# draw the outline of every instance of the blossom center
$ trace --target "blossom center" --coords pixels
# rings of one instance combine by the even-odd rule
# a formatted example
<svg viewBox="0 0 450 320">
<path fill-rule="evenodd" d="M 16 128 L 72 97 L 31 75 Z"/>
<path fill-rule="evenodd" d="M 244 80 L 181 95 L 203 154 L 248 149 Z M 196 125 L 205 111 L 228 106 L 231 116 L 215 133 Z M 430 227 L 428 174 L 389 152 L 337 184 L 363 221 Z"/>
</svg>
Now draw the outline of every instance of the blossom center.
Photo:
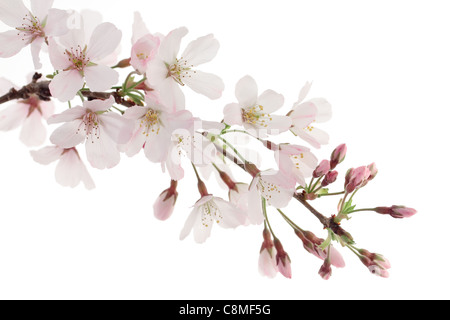
<svg viewBox="0 0 450 320">
<path fill-rule="evenodd" d="M 301 154 L 295 155 L 293 155 L 290 157 L 292 162 L 294 165 L 296 169 L 300 169 L 301 162 L 304 158 L 304 154 L 302 152 Z"/>
<path fill-rule="evenodd" d="M 19 31 L 18 36 L 21 36 L 23 41 L 25 41 L 29 43 L 33 42 L 36 38 L 41 37 L 45 37 L 45 33 L 43 29 L 44 27 L 38 17 L 34 16 L 30 13 L 31 14 L 26 14 L 24 18 L 23 17 L 23 22 L 21 26 L 15 29 Z"/>
<path fill-rule="evenodd" d="M 271 116 L 269 114 L 263 113 L 264 107 L 260 105 L 259 105 L 243 110 L 242 115 L 242 117 L 244 122 L 252 125 L 256 125 L 267 128 L 268 127 L 268 123 L 273 120 Z"/>
<path fill-rule="evenodd" d="M 281 192 L 279 188 L 276 184 L 269 182 L 261 178 L 258 184 L 260 193 L 265 199 L 269 201 L 271 200 L 274 193 L 276 193 L 280 194 Z"/>
<path fill-rule="evenodd" d="M 184 81 L 184 79 L 192 77 L 192 73 L 197 73 L 191 69 L 195 66 L 189 65 L 187 61 L 182 58 L 180 60 L 176 59 L 176 61 L 174 64 L 170 65 L 167 64 L 168 72 L 167 77 L 172 77 L 176 82 L 182 86 L 185 86 Z"/>
<path fill-rule="evenodd" d="M 98 115 L 94 112 L 90 112 L 86 114 L 85 115 L 82 120 L 82 125 L 85 125 L 84 126 L 83 130 L 86 135 L 86 139 L 88 140 L 90 139 L 92 144 L 96 140 L 100 139 L 100 125 Z M 82 130 L 81 125 L 79 129 L 78 128 L 77 134 Z"/>
<path fill-rule="evenodd" d="M 218 208 L 214 201 L 210 201 L 201 206 L 203 207 L 201 208 L 202 216 L 202 225 L 207 228 L 212 225 L 215 220 L 218 224 L 222 221 L 223 217 L 218 209 Z"/>
<path fill-rule="evenodd" d="M 73 46 L 70 51 L 67 49 L 64 53 L 67 57 L 71 65 L 70 67 L 65 70 L 77 70 L 82 74 L 83 74 L 85 67 L 89 65 L 90 63 L 90 59 L 87 55 L 87 46 L 86 46 L 82 49 L 80 45 L 74 49 Z"/>
<path fill-rule="evenodd" d="M 149 136 L 151 132 L 152 133 L 156 133 L 154 134 L 158 135 L 160 131 L 159 113 L 153 110 L 154 109 L 149 109 L 149 110 L 146 114 L 142 119 L 140 125 L 141 128 L 144 128 L 143 133 L 143 135 Z"/>
</svg>

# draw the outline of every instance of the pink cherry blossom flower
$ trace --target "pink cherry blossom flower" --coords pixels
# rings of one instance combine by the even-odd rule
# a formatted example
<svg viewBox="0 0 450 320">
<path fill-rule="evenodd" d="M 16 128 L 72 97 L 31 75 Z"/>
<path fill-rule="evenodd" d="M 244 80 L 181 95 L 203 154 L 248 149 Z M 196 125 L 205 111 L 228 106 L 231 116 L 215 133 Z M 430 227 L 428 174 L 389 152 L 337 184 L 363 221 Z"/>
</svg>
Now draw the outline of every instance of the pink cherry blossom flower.
<svg viewBox="0 0 450 320">
<path fill-rule="evenodd" d="M 34 64 L 36 69 L 40 69 L 42 67 L 39 56 L 42 46 L 51 37 L 61 36 L 68 32 L 67 21 L 68 16 L 67 12 L 56 9 L 51 9 L 54 0 L 31 0 L 31 10 L 25 7 L 22 0 L 2 0 L 0 3 L 0 20 L 15 30 L 0 33 L 0 57 L 5 58 L 11 57 L 17 54 L 26 46 L 30 45 Z"/>
<path fill-rule="evenodd" d="M 84 31 L 80 29 L 72 30 L 65 36 L 59 39 L 62 46 L 58 45 L 55 40 L 50 39 L 49 44 L 49 48 L 50 58 L 54 68 L 60 71 L 51 82 L 50 87 L 51 95 L 64 102 L 71 100 L 84 85 L 85 81 L 88 87 L 93 91 L 105 91 L 118 82 L 119 74 L 111 68 L 105 65 L 100 64 L 98 62 L 114 52 L 121 40 L 121 33 L 112 23 L 102 23 L 96 27 L 91 37 L 89 42 L 85 41 Z"/>
<path fill-rule="evenodd" d="M 147 102 L 145 107 L 137 106 L 127 109 L 123 117 L 130 120 L 135 123 L 135 129 L 132 137 L 126 146 L 125 151 L 128 156 L 132 157 L 144 150 L 146 157 L 151 161 L 155 163 L 160 163 L 167 160 L 171 144 L 172 132 L 177 129 L 184 128 L 188 128 L 192 122 L 192 114 L 187 111 L 182 111 L 174 113 L 169 113 L 167 108 L 163 106 L 153 97 L 147 95 L 145 101 Z"/>
<path fill-rule="evenodd" d="M 371 170 L 367 167 L 360 167 L 358 168 L 349 170 L 346 179 L 345 189 L 347 193 L 351 193 L 355 191 L 357 189 L 361 188 L 367 184 L 368 180 L 371 175 Z"/>
<path fill-rule="evenodd" d="M 54 104 L 50 101 L 41 101 L 37 96 L 33 95 L 31 97 L 25 100 L 19 100 L 4 110 L 0 111 L 0 131 L 10 131 L 22 126 L 20 135 L 20 139 L 27 147 L 34 147 L 42 145 L 45 141 L 47 136 L 47 131 L 45 126 L 43 125 L 42 120 L 47 120 L 54 112 Z M 12 88 L 16 88 L 13 84 L 5 79 L 0 79 L 0 95 L 2 95 Z"/>
<path fill-rule="evenodd" d="M 185 97 L 179 86 L 188 86 L 197 93 L 204 95 L 211 99 L 217 99 L 221 97 L 224 89 L 224 84 L 222 80 L 215 75 L 199 71 L 194 68 L 200 65 L 209 62 L 216 56 L 219 49 L 219 44 L 212 34 L 197 39 L 189 44 L 181 56 L 182 57 L 178 57 L 182 38 L 186 36 L 188 31 L 185 27 L 181 27 L 172 31 L 162 40 L 156 57 L 149 62 L 147 72 L 147 85 L 160 91 L 165 99 L 164 104 L 175 110 L 179 110 L 185 106 Z"/>
<path fill-rule="evenodd" d="M 386 264 L 384 260 L 384 263 L 375 259 L 372 259 L 369 257 L 362 255 L 359 257 L 361 261 L 368 269 L 371 273 L 377 276 L 384 278 L 389 278 L 389 272 L 387 271 L 390 267 L 389 263 Z"/>
<path fill-rule="evenodd" d="M 266 133 L 273 134 L 278 134 L 289 130 L 292 124 L 291 118 L 285 116 L 273 115 L 273 113 L 279 110 L 284 105 L 284 97 L 281 95 L 271 90 L 267 90 L 258 97 L 258 88 L 254 79 L 250 76 L 246 76 L 239 81 L 236 87 L 236 97 L 239 103 L 233 103 L 226 106 L 224 110 L 224 121 L 229 125 L 237 125 L 241 126 L 258 136 L 265 136 Z"/>
<path fill-rule="evenodd" d="M 59 160 L 55 174 L 56 180 L 61 186 L 74 188 L 82 182 L 88 190 L 95 188 L 95 185 L 79 155 L 77 150 L 74 148 L 66 149 L 56 146 L 46 147 L 37 151 L 31 151 L 31 155 L 35 161 L 43 165 L 47 165 L 51 163 Z"/>
<path fill-rule="evenodd" d="M 155 203 L 153 209 L 154 207 L 154 211 L 155 217 L 159 220 L 164 221 L 168 220 L 171 216 L 174 210 L 175 204 L 177 200 L 178 196 L 177 188 L 177 184 L 176 180 L 171 182 L 171 187 L 163 192 L 158 198 Z"/>
<path fill-rule="evenodd" d="M 180 235 L 180 239 L 183 240 L 193 231 L 194 239 L 197 243 L 204 243 L 210 236 L 213 225 L 215 223 L 224 228 L 235 228 L 244 224 L 245 222 L 245 216 L 237 207 L 226 201 L 220 198 L 209 195 L 207 196 L 203 196 L 195 205 L 193 210 L 188 218 Z"/>
<path fill-rule="evenodd" d="M 390 215 L 394 218 L 399 219 L 409 218 L 417 214 L 416 210 L 412 208 L 408 208 L 404 206 L 394 206 L 390 207 L 381 207 L 375 208 L 375 212 L 385 215 Z"/>
<path fill-rule="evenodd" d="M 265 228 L 263 235 L 264 237 L 264 241 L 261 248 L 260 252 L 259 261 L 258 266 L 259 264 L 259 271 L 261 275 L 269 278 L 273 278 L 277 275 L 278 271 L 277 261 L 276 256 L 277 258 L 277 252 L 274 245 L 270 232 Z"/>
<path fill-rule="evenodd" d="M 328 144 L 329 140 L 328 134 L 312 125 L 315 123 L 321 123 L 329 121 L 332 115 L 332 106 L 324 99 L 320 98 L 314 99 L 304 102 L 304 101 L 312 85 L 308 82 L 301 91 L 298 102 L 294 105 L 293 109 L 289 114 L 293 125 L 291 129 L 292 132 L 316 148 L 319 148 L 323 145 Z"/>
<path fill-rule="evenodd" d="M 147 68 L 150 61 L 155 58 L 159 48 L 161 41 L 163 37 L 158 35 L 154 35 L 150 33 L 144 23 L 140 14 L 136 11 L 133 27 L 132 47 L 130 63 L 138 72 L 142 74 L 146 73 Z"/>
<path fill-rule="evenodd" d="M 230 202 L 239 208 L 244 212 L 248 212 L 249 200 L 249 185 L 245 183 L 236 183 L 234 188 L 229 190 L 229 198 Z"/>
<path fill-rule="evenodd" d="M 248 217 L 251 224 L 258 225 L 264 222 L 264 218 L 262 206 L 262 198 L 266 199 L 268 204 L 276 208 L 283 208 L 287 206 L 293 197 L 295 190 L 295 181 L 286 179 L 284 175 L 280 172 L 269 170 L 270 171 L 261 172 L 255 176 L 250 186 L 249 193 L 249 206 Z"/>
<path fill-rule="evenodd" d="M 93 167 L 99 169 L 111 168 L 116 166 L 120 161 L 120 155 L 117 144 L 124 144 L 128 142 L 131 137 L 133 128 L 133 122 L 115 113 L 108 111 L 116 101 L 111 97 L 107 100 L 96 100 L 84 102 L 83 106 L 78 106 L 66 111 L 61 114 L 52 116 L 48 121 L 49 124 L 65 123 L 62 126 L 55 130 L 50 139 L 53 144 L 63 148 L 72 148 L 82 143 L 86 140 L 85 146 L 88 160 Z"/>
<path fill-rule="evenodd" d="M 326 259 L 323 264 L 319 271 L 319 275 L 325 280 L 329 280 L 330 279 L 332 275 L 332 271 L 331 264 L 329 259 Z"/>
<path fill-rule="evenodd" d="M 278 160 L 278 164 L 281 172 L 285 175 L 288 180 L 294 178 L 297 183 L 304 187 L 306 186 L 306 178 L 311 178 L 314 168 L 317 166 L 318 160 L 311 152 L 310 149 L 301 146 L 293 145 L 283 145 L 283 144 L 279 146 L 279 150 L 275 152 L 275 156 Z"/>
</svg>

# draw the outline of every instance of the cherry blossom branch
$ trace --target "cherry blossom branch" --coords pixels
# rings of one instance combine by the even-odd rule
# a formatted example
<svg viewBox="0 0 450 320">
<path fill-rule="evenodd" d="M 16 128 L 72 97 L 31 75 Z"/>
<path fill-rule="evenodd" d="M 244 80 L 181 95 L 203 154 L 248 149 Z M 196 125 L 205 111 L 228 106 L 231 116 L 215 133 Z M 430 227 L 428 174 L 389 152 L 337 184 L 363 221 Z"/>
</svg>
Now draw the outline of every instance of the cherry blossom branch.
<svg viewBox="0 0 450 320">
<path fill-rule="evenodd" d="M 51 101 L 52 95 L 49 88 L 51 81 L 37 81 L 42 78 L 42 74 L 36 72 L 33 76 L 32 80 L 29 84 L 24 86 L 19 90 L 11 88 L 8 93 L 0 97 L 0 105 L 10 101 L 23 99 L 24 100 L 29 99 L 33 95 L 37 95 L 41 101 Z M 98 99 L 105 100 L 109 99 L 111 96 L 114 97 L 116 103 L 128 108 L 136 106 L 136 103 L 130 100 L 124 99 L 117 91 L 113 92 L 93 92 L 87 89 L 80 90 L 82 96 L 90 100 Z"/>
</svg>

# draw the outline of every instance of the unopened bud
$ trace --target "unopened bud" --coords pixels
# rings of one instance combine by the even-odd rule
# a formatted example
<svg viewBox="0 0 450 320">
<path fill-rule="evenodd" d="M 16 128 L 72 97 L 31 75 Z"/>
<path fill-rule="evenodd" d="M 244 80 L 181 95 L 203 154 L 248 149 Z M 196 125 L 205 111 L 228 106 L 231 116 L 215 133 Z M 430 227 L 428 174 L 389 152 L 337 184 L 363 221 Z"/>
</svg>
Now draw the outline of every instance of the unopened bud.
<svg viewBox="0 0 450 320">
<path fill-rule="evenodd" d="M 371 181 L 377 176 L 378 172 L 378 170 L 375 163 L 374 163 L 369 166 L 368 167 L 371 173 L 370 178 L 369 176 L 368 180 Z"/>
<path fill-rule="evenodd" d="M 171 182 L 171 187 L 163 192 L 156 201 L 153 207 L 155 216 L 158 220 L 164 221 L 170 218 L 173 213 L 174 209 L 178 196 L 177 188 L 177 184 L 176 180 Z"/>
<path fill-rule="evenodd" d="M 292 277 L 291 265 L 291 261 L 289 255 L 285 252 L 283 247 L 279 239 L 275 239 L 274 242 L 275 247 L 277 252 L 276 259 L 278 270 L 282 275 L 289 279 L 293 278 Z"/>
<path fill-rule="evenodd" d="M 313 174 L 314 179 L 315 178 L 319 178 L 327 174 L 330 170 L 330 161 L 326 160 L 323 160 L 316 169 Z"/>
<path fill-rule="evenodd" d="M 375 212 L 385 215 L 390 215 L 394 218 L 398 219 L 409 218 L 418 213 L 415 209 L 404 207 L 406 206 L 393 206 L 391 207 L 381 207 L 375 208 Z"/>
<path fill-rule="evenodd" d="M 322 266 L 319 271 L 319 275 L 325 280 L 329 280 L 331 278 L 332 274 L 332 272 L 331 263 L 329 259 L 325 259 L 325 261 L 323 265 Z"/>
<path fill-rule="evenodd" d="M 347 147 L 345 144 L 341 144 L 343 145 L 338 146 L 333 152 L 331 156 L 331 170 L 334 170 L 337 166 L 338 164 L 342 163 L 345 159 L 347 152 Z"/>
<path fill-rule="evenodd" d="M 228 174 L 223 171 L 220 171 L 220 176 L 222 180 L 227 186 L 230 190 L 238 191 L 236 185 L 236 183 L 232 180 Z"/>
<path fill-rule="evenodd" d="M 198 183 L 198 187 L 199 193 L 200 193 L 202 197 L 208 196 L 209 195 L 208 191 L 204 182 L 200 180 Z"/>
<path fill-rule="evenodd" d="M 346 182 L 345 188 L 347 193 L 351 193 L 355 191 L 355 190 L 364 186 L 366 185 L 369 177 L 370 177 L 371 173 L 368 167 L 360 167 L 356 169 L 350 169 L 353 171 L 347 173 Z"/>
<path fill-rule="evenodd" d="M 117 68 L 126 68 L 132 65 L 129 63 L 131 62 L 131 58 L 129 58 L 127 59 L 122 60 L 114 67 Z"/>
<path fill-rule="evenodd" d="M 254 179 L 259 173 L 260 175 L 260 170 L 257 168 L 255 164 L 248 162 L 246 162 L 245 165 L 245 170 L 250 174 L 251 174 Z"/>
<path fill-rule="evenodd" d="M 324 180 L 322 182 L 322 187 L 326 187 L 335 182 L 337 182 L 336 181 L 338 177 L 338 172 L 336 171 L 331 171 L 326 175 Z"/>
</svg>

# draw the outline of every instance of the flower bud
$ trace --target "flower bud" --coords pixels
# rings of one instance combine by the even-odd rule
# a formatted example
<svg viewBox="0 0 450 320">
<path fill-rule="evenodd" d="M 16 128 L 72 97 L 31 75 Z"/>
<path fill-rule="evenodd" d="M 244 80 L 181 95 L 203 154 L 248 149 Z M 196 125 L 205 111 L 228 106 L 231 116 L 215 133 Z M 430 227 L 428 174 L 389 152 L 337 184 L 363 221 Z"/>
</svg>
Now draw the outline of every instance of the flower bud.
<svg viewBox="0 0 450 320">
<path fill-rule="evenodd" d="M 378 172 L 378 170 L 375 163 L 372 164 L 368 167 L 371 173 L 370 178 L 369 176 L 368 180 L 371 181 L 377 176 Z"/>
<path fill-rule="evenodd" d="M 406 206 L 393 206 L 391 207 L 381 207 L 375 208 L 375 212 L 385 215 L 390 215 L 394 218 L 398 219 L 409 218 L 418 213 L 415 209 L 404 207 Z"/>
<path fill-rule="evenodd" d="M 346 177 L 346 182 L 345 189 L 347 193 L 351 193 L 360 188 L 364 186 L 367 182 L 371 174 L 371 172 L 368 167 L 360 167 L 356 169 L 351 169 L 354 171 L 349 172 L 347 178 Z M 347 179 L 348 178 L 348 183 L 347 184 Z"/>
<path fill-rule="evenodd" d="M 259 271 L 261 275 L 266 276 L 270 278 L 274 278 L 277 274 L 278 270 L 276 259 L 276 251 L 272 239 L 270 232 L 266 228 L 263 233 L 264 241 L 260 250 L 259 263 Z"/>
<path fill-rule="evenodd" d="M 336 171 L 330 171 L 325 177 L 325 178 L 322 182 L 322 187 L 326 187 L 335 182 L 337 182 L 336 181 L 338 177 L 338 172 Z"/>
<path fill-rule="evenodd" d="M 330 170 L 330 162 L 327 160 L 323 160 L 316 169 L 313 174 L 313 178 L 319 178 L 327 174 Z"/>
<path fill-rule="evenodd" d="M 285 252 L 281 243 L 278 239 L 275 239 L 274 242 L 277 253 L 276 255 L 276 259 L 278 270 L 282 275 L 289 279 L 293 278 L 292 277 L 291 265 L 291 261 L 289 255 Z"/>
<path fill-rule="evenodd" d="M 329 259 L 325 259 L 325 261 L 323 265 L 322 266 L 319 271 L 319 275 L 325 280 L 329 280 L 330 279 L 332 275 L 332 271 L 331 264 Z"/>
<path fill-rule="evenodd" d="M 222 180 L 227 186 L 230 189 L 228 190 L 233 190 L 237 192 L 238 191 L 236 185 L 236 183 L 232 180 L 228 174 L 223 171 L 220 171 L 220 176 Z"/>
<path fill-rule="evenodd" d="M 331 158 L 331 170 L 334 170 L 337 166 L 338 164 L 342 163 L 345 159 L 347 152 L 347 146 L 344 144 L 343 144 L 339 146 L 333 151 Z"/>
<path fill-rule="evenodd" d="M 129 58 L 127 59 L 122 60 L 114 67 L 119 68 L 126 68 L 132 65 L 129 63 L 131 62 L 131 58 Z"/>
<path fill-rule="evenodd" d="M 156 201 L 153 207 L 155 216 L 158 220 L 165 221 L 170 218 L 173 213 L 174 209 L 178 196 L 178 192 L 176 191 L 177 185 L 177 181 L 172 181 L 171 187 L 163 192 Z"/>
</svg>

